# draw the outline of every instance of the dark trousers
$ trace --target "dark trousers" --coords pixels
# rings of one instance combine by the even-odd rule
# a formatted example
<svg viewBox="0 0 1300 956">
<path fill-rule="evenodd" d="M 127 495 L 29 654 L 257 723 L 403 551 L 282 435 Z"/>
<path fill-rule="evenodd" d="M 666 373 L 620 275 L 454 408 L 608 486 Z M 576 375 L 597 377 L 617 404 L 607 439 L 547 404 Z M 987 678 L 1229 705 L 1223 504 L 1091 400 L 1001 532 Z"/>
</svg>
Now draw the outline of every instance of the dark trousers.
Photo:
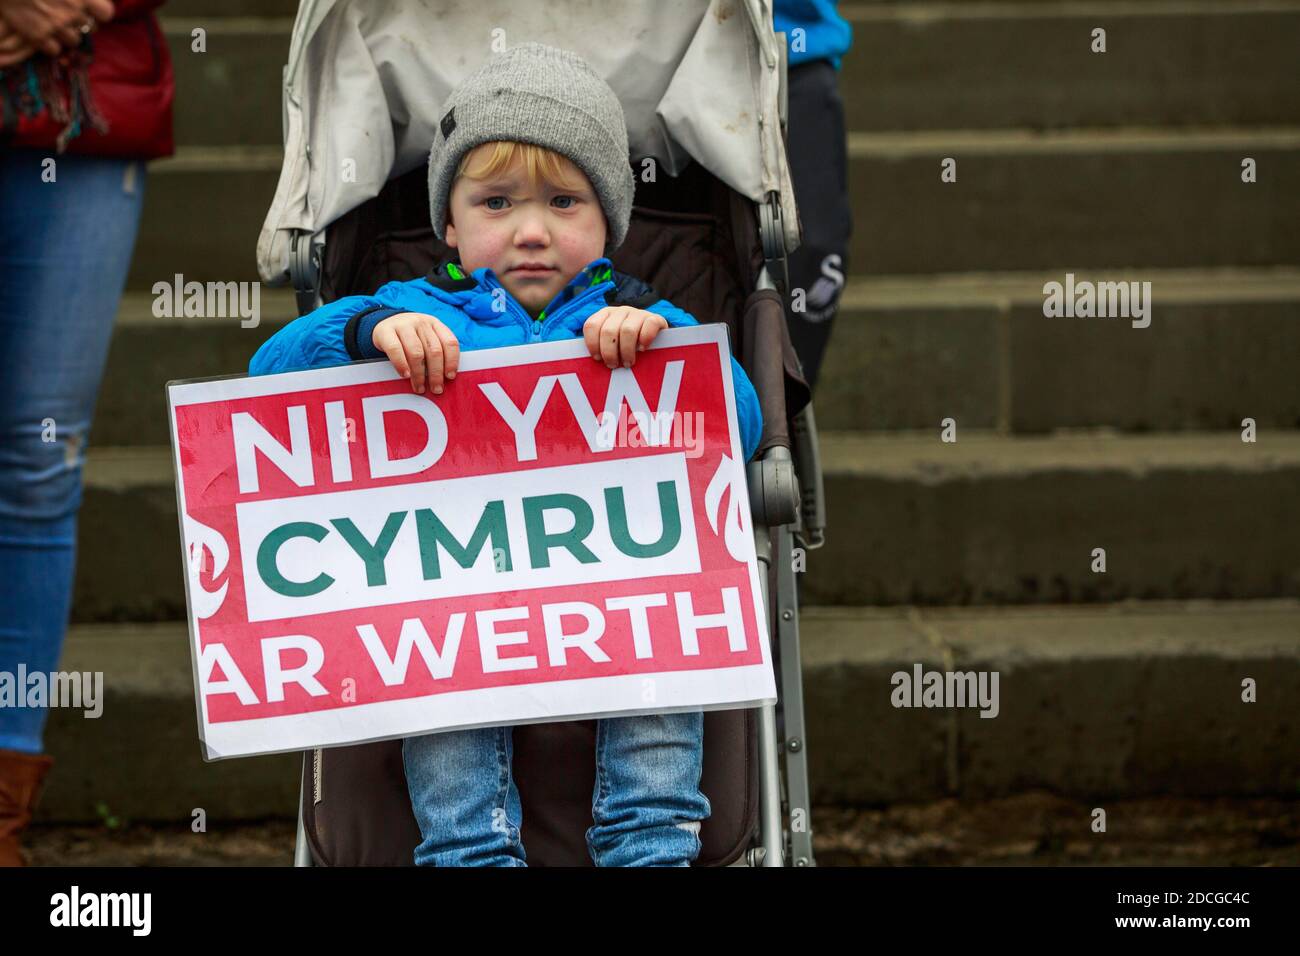
<svg viewBox="0 0 1300 956">
<path fill-rule="evenodd" d="M 847 272 L 847 247 L 852 225 L 847 185 L 847 153 L 843 104 L 838 91 L 837 72 L 828 60 L 815 60 L 788 69 L 788 153 L 803 232 L 803 243 L 789 258 L 790 289 L 785 304 L 790 336 L 810 386 L 815 386 Z M 802 290 L 802 301 L 795 290 Z"/>
</svg>

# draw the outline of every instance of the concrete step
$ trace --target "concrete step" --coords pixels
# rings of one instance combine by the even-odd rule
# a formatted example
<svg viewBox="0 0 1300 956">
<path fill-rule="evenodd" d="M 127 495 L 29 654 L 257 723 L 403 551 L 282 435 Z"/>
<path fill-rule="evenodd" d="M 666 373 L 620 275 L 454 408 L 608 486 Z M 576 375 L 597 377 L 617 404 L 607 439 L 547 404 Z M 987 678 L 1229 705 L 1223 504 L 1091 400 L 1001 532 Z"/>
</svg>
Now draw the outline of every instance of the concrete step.
<svg viewBox="0 0 1300 956">
<path fill-rule="evenodd" d="M 1300 762 L 1294 701 L 1300 689 L 1300 602 L 1289 600 L 1253 602 L 1128 602 L 1106 606 L 963 609 L 808 608 L 801 614 L 802 654 L 814 801 L 865 803 L 1010 793 L 1033 787 L 1100 800 L 1119 796 L 1271 793 L 1294 797 L 1300 787 Z M 997 717 L 980 717 L 992 708 L 902 708 L 891 705 L 899 670 L 911 675 L 916 662 L 926 671 L 982 671 L 999 673 Z M 1257 682 L 1258 703 L 1242 702 L 1244 679 Z"/>
<path fill-rule="evenodd" d="M 183 274 L 186 281 L 258 281 L 255 249 L 258 236 L 273 197 L 282 162 L 282 148 L 273 146 L 179 147 L 175 156 L 149 163 L 141 223 L 126 288 L 149 291 L 159 281 L 171 282 L 175 273 Z"/>
<path fill-rule="evenodd" d="M 1104 799 L 1153 794 L 1294 796 L 1300 777 L 1294 705 L 1300 686 L 1300 601 L 1284 601 L 978 609 L 808 608 L 800 616 L 813 799 L 819 803 L 861 804 L 932 799 L 951 794 L 983 798 L 1041 786 L 1065 795 Z M 69 709 L 52 710 L 45 745 L 57 760 L 36 816 L 41 821 L 96 821 L 98 804 L 126 820 L 190 821 L 196 807 L 206 810 L 210 826 L 221 821 L 295 814 L 299 757 L 279 755 L 205 764 L 199 754 L 191 659 L 184 624 L 74 626 L 65 643 L 61 669 L 103 673 L 105 704 L 98 720 Z M 893 707 L 894 673 L 913 674 L 916 663 L 927 671 L 986 671 L 986 698 L 967 708 Z M 1241 702 L 1242 681 L 1249 676 L 1258 685 L 1258 703 Z M 992 675 L 997 672 L 997 716 L 992 714 Z"/>
<path fill-rule="evenodd" d="M 276 17 L 264 12 L 254 16 L 238 16 L 232 15 L 180 17 L 170 15 L 160 20 L 173 62 L 176 87 L 174 115 L 175 141 L 179 147 L 222 145 L 281 145 L 283 141 L 281 100 L 282 70 L 287 61 L 292 24 L 292 16 Z M 197 50 L 196 30 L 202 29 L 203 50 Z"/>
<path fill-rule="evenodd" d="M 87 450 L 82 506 L 79 514 L 77 565 L 71 615 L 73 622 L 104 622 L 182 620 L 186 617 L 181 549 L 173 470 L 169 447 L 104 448 Z M 159 413 L 165 416 L 165 397 L 158 398 Z"/>
<path fill-rule="evenodd" d="M 1153 303 L 1150 327 L 1135 329 L 1129 319 L 1044 318 L 1042 311 L 1044 281 L 1064 281 L 1065 272 L 880 277 L 850 276 L 818 386 L 816 403 L 819 426 L 833 430 L 927 429 L 952 416 L 963 426 L 1022 434 L 1065 428 L 1111 427 L 1128 432 L 1235 428 L 1247 416 L 1266 429 L 1300 427 L 1300 388 L 1295 383 L 1294 356 L 1300 354 L 1300 269 L 1252 270 L 1156 270 L 1076 275 L 1076 280 L 1151 280 Z M 241 316 L 177 319 L 154 316 L 152 293 L 126 293 L 120 306 L 92 436 L 95 445 L 161 445 L 170 441 L 162 395 L 168 379 L 244 373 L 256 347 L 297 313 L 291 290 L 260 288 L 258 325 L 244 329 Z"/>
<path fill-rule="evenodd" d="M 1300 121 L 1300 86 L 1293 81 L 1295 49 L 1300 45 L 1300 4 L 1291 0 L 1236 0 L 1228 5 L 1217 0 L 1082 2 L 849 3 L 838 7 L 854 28 L 853 47 L 841 62 L 840 88 L 849 130 L 864 132 L 963 128 L 978 129 L 1210 124 L 1239 125 L 1293 125 Z M 1107 52 L 1092 53 L 1092 31 L 1099 26 L 1107 31 Z"/>
<path fill-rule="evenodd" d="M 1124 270 L 1075 274 L 1075 281 L 1150 281 L 1150 326 L 1134 328 L 1132 318 L 1047 317 L 1043 315 L 1045 282 L 1065 282 L 1066 268 L 1053 272 L 911 276 L 851 276 L 844 290 L 832 340 L 822 368 L 815 402 L 819 427 L 840 430 L 932 429 L 947 416 L 968 427 L 996 429 L 1015 434 L 1048 432 L 1058 428 L 1110 427 L 1126 431 L 1166 431 L 1239 428 L 1244 417 L 1254 418 L 1258 427 L 1300 429 L 1300 390 L 1294 369 L 1300 346 L 1300 269 L 1180 270 Z"/>
<path fill-rule="evenodd" d="M 52 708 L 44 746 L 57 759 L 36 816 L 45 820 L 99 821 L 103 811 L 122 818 L 191 822 L 195 809 L 204 809 L 210 829 L 223 821 L 294 815 L 302 757 L 288 754 L 253 757 L 235 762 L 205 762 L 201 756 L 188 632 L 184 623 L 151 624 L 133 623 L 74 627 L 69 630 L 59 667 L 66 671 L 102 672 L 104 701 L 101 717 L 88 720 L 80 710 Z"/>
<path fill-rule="evenodd" d="M 1078 131 L 1038 135 L 1026 131 L 853 134 L 849 137 L 849 186 L 855 213 L 847 269 L 873 275 L 1054 269 L 1066 262 L 1073 268 L 1209 268 L 1295 265 L 1300 228 L 1300 126 L 1269 130 L 1159 131 Z M 278 146 L 180 148 L 176 157 L 150 164 L 141 228 L 127 288 L 145 290 L 177 273 L 196 281 L 256 281 L 255 245 L 279 176 L 282 154 Z M 1247 185 L 1239 179 L 1242 156 L 1257 160 L 1260 181 Z M 940 165 L 945 156 L 957 159 L 957 183 L 942 183 Z"/>
<path fill-rule="evenodd" d="M 292 20 L 300 5 L 299 0 L 167 0 L 166 4 L 158 10 L 159 20 L 184 19 L 205 20 L 215 22 L 228 17 L 284 17 Z"/>
<path fill-rule="evenodd" d="M 1239 431 L 1138 435 L 1063 433 L 1047 437 L 1007 437 L 958 427 L 956 443 L 941 442 L 938 426 L 926 434 L 823 432 L 828 528 L 826 546 L 809 554 L 802 584 L 806 604 L 932 604 L 943 605 L 1102 602 L 1129 599 L 1244 599 L 1300 596 L 1300 541 L 1291 531 L 1300 518 L 1300 431 L 1263 431 L 1255 444 L 1241 442 Z M 1093 550 L 1105 549 L 1105 573 L 1093 572 Z"/>
<path fill-rule="evenodd" d="M 809 554 L 802 590 L 806 604 L 998 604 L 1204 598 L 1231 599 L 1300 596 L 1300 542 L 1292 531 L 1300 522 L 1300 432 L 1262 432 L 1256 444 L 1242 444 L 1236 432 L 1141 435 L 1069 435 L 1013 439 L 959 426 L 957 443 L 942 443 L 937 434 L 823 433 L 829 527 L 826 546 Z M 173 469 L 167 447 L 90 448 L 87 461 L 73 615 L 76 622 L 183 619 L 185 610 Z M 1106 573 L 1092 572 L 1093 548 L 1106 549 Z"/>
<path fill-rule="evenodd" d="M 844 58 L 838 80 L 848 129 L 858 132 L 976 129 L 1196 125 L 1294 125 L 1300 122 L 1300 88 L 1290 80 L 1294 49 L 1300 41 L 1300 2 L 1292 0 L 1240 0 L 1229 7 L 1210 0 L 1094 2 L 859 3 L 841 6 L 854 31 L 854 46 Z M 160 11 L 177 73 L 176 136 L 181 145 L 280 144 L 280 85 L 296 4 L 271 0 L 219 5 L 173 1 Z M 1091 53 L 1091 31 L 1099 25 L 1108 30 L 1107 53 Z M 193 30 L 205 30 L 206 50 L 194 51 Z"/>
<path fill-rule="evenodd" d="M 1300 236 L 1300 127 L 1226 129 L 1082 129 L 1041 134 L 1030 130 L 851 133 L 848 138 L 848 175 L 854 222 L 846 270 L 875 275 L 1056 269 L 1063 262 L 1075 269 L 1295 266 Z M 1256 160 L 1258 182 L 1243 184 L 1241 162 L 1245 156 Z M 956 182 L 941 181 L 942 162 L 956 159 Z"/>
<path fill-rule="evenodd" d="M 96 445 L 162 445 L 170 443 L 165 387 L 169 380 L 247 373 L 250 358 L 265 340 L 298 314 L 292 289 L 262 287 L 258 290 L 258 323 L 245 329 L 247 319 L 236 314 L 207 318 L 159 318 L 152 313 L 156 297 L 149 293 L 128 293 L 122 298 L 96 411 L 92 440 Z"/>
</svg>

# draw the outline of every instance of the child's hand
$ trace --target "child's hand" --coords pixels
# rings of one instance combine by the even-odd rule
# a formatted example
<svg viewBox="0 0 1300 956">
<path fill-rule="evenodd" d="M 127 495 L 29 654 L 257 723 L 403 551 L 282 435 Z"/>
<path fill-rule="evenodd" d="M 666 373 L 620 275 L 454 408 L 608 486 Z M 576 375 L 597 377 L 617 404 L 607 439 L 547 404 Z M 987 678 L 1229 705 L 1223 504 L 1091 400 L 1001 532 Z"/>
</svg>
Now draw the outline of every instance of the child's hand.
<svg viewBox="0 0 1300 956">
<path fill-rule="evenodd" d="M 613 369 L 619 366 L 630 368 L 636 362 L 636 353 L 649 347 L 661 330 L 668 327 L 667 320 L 657 314 L 626 306 L 604 307 L 585 321 L 583 332 L 587 346 L 594 360 L 604 360 L 608 368 Z"/>
<path fill-rule="evenodd" d="M 401 375 L 410 378 L 413 390 L 418 393 L 425 391 L 426 381 L 435 394 L 442 394 L 444 381 L 453 379 L 458 368 L 460 349 L 458 341 L 453 332 L 437 318 L 423 313 L 403 312 L 385 318 L 374 326 L 372 337 L 375 347 L 384 352 Z"/>
</svg>

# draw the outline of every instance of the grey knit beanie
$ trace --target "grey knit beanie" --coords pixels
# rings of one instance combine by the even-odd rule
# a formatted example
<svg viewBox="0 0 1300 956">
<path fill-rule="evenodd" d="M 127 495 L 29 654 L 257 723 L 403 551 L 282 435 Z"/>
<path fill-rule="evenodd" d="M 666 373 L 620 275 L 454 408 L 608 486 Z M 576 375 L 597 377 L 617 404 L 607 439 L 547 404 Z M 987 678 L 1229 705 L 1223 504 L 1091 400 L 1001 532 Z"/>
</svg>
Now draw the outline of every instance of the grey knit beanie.
<svg viewBox="0 0 1300 956">
<path fill-rule="evenodd" d="M 613 89 L 576 53 L 530 41 L 498 54 L 461 82 L 443 103 L 442 116 L 429 158 L 429 190 L 432 225 L 439 239 L 444 239 L 445 221 L 454 175 L 464 154 L 482 143 L 500 140 L 534 143 L 566 156 L 588 176 L 607 219 L 607 251 L 621 246 L 628 230 L 635 187 L 630 164 L 627 132 L 622 107 Z"/>
</svg>

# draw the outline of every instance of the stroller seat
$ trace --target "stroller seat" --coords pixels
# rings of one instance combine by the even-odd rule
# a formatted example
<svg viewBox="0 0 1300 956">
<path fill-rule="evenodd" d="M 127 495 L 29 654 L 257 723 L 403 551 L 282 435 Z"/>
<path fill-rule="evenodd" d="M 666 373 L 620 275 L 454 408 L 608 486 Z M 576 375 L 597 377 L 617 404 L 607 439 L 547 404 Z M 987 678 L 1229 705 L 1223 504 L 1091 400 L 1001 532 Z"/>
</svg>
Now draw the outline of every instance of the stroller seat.
<svg viewBox="0 0 1300 956">
<path fill-rule="evenodd" d="M 772 420 L 759 451 L 788 440 L 784 422 L 809 403 L 809 395 L 774 292 L 751 292 L 763 259 L 752 214 L 746 219 L 748 204 L 696 164 L 669 182 L 639 183 L 628 238 L 611 258 L 616 270 L 643 278 L 663 296 L 702 321 L 724 321 L 731 331 L 733 346 L 745 332 L 744 309 L 764 311 L 780 351 L 742 361 L 760 393 L 774 391 L 771 380 L 776 376 L 787 407 L 763 411 Z M 315 865 L 412 865 L 414 850 L 421 838 L 407 791 L 400 739 L 314 751 L 304 759 L 302 820 L 306 842 Z M 523 804 L 523 839 L 530 866 L 591 866 L 584 835 L 591 824 L 592 789 L 595 775 L 595 719 L 515 726 L 513 772 Z M 418 168 L 389 182 L 381 194 L 331 225 L 320 291 L 324 300 L 375 290 L 386 282 L 426 276 L 449 250 L 434 234 L 429 221 L 426 171 Z M 733 865 L 752 844 L 758 821 L 758 728 L 754 709 L 706 711 L 701 788 L 713 810 L 700 829 L 702 848 L 695 866 Z"/>
<path fill-rule="evenodd" d="M 766 612 L 779 701 L 758 708 L 705 711 L 702 788 L 713 810 L 699 831 L 703 849 L 695 865 L 813 865 L 793 546 L 819 547 L 825 522 L 819 460 L 809 392 L 786 328 L 783 299 L 787 254 L 798 246 L 800 230 L 784 143 L 786 44 L 773 30 L 770 0 L 739 0 L 725 12 L 712 0 L 675 0 L 610 9 L 595 19 L 579 4 L 470 5 L 443 0 L 407 5 L 368 0 L 302 0 L 291 40 L 283 102 L 285 164 L 257 246 L 258 271 L 270 286 L 292 281 L 303 314 L 321 303 L 429 274 L 449 251 L 432 233 L 425 166 L 447 92 L 484 56 L 464 39 L 494 37 L 508 20 L 510 44 L 533 40 L 574 50 L 611 83 L 624 107 L 636 193 L 628 238 L 610 257 L 616 270 L 635 276 L 702 323 L 722 322 L 758 396 L 765 429 L 747 473 L 762 604 Z M 400 739 L 309 751 L 304 760 L 296 862 L 300 865 L 410 865 L 420 837 L 407 792 Z M 523 805 L 523 840 L 530 865 L 590 865 L 586 844 L 595 774 L 595 720 L 516 725 L 514 773 Z"/>
</svg>

